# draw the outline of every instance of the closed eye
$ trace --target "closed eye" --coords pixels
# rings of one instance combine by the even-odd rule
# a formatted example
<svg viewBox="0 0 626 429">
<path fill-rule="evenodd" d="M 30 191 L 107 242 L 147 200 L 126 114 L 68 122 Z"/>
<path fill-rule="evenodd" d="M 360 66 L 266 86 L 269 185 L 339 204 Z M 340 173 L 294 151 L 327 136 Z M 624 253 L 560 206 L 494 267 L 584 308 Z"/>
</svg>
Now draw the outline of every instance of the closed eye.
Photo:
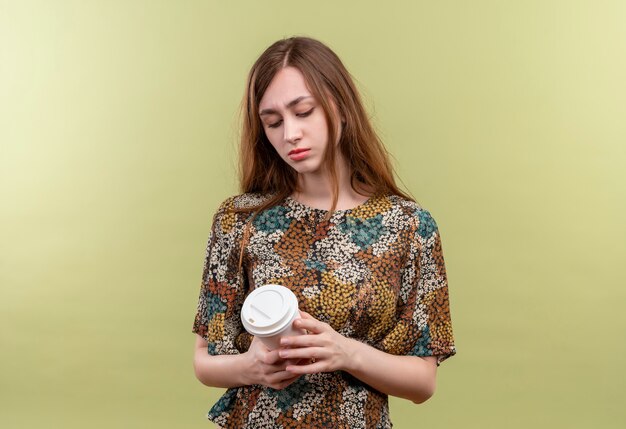
<svg viewBox="0 0 626 429">
<path fill-rule="evenodd" d="M 313 112 L 315 108 L 314 107 L 309 110 L 305 112 L 296 114 L 296 116 L 301 117 L 306 117 L 310 115 Z"/>
<path fill-rule="evenodd" d="M 312 114 L 315 108 L 316 107 L 314 107 L 309 110 L 305 112 L 299 113 L 296 114 L 297 117 L 305 118 Z M 282 119 L 278 121 L 267 125 L 268 128 L 275 128 L 279 127 L 282 123 Z"/>
</svg>

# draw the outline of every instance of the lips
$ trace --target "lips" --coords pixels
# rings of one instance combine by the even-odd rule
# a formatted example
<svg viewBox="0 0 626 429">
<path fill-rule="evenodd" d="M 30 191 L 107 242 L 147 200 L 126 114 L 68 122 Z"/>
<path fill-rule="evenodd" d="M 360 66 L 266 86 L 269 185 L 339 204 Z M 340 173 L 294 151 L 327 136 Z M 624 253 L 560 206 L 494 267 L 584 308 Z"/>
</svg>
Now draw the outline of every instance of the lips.
<svg viewBox="0 0 626 429">
<path fill-rule="evenodd" d="M 293 161 L 294 161 L 298 162 L 308 158 L 309 157 L 310 149 L 308 148 L 297 148 L 299 149 L 294 149 L 289 152 L 288 157 Z"/>
<path fill-rule="evenodd" d="M 311 149 L 305 148 L 298 148 L 291 150 L 288 154 L 289 156 L 303 152 L 310 150 Z"/>
</svg>

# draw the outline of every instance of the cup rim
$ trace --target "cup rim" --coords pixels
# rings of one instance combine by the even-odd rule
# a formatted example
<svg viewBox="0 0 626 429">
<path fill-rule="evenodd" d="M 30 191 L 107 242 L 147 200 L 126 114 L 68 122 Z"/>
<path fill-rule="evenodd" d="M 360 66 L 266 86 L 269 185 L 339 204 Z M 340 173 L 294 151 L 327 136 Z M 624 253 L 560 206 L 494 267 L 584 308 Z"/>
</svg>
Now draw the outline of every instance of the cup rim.
<svg viewBox="0 0 626 429">
<path fill-rule="evenodd" d="M 272 336 L 282 332 L 289 327 L 291 322 L 295 319 L 298 314 L 298 303 L 297 298 L 293 292 L 285 286 L 273 284 L 267 284 L 255 288 L 246 298 L 241 308 L 240 316 L 243 326 L 250 334 L 262 337 Z M 267 287 L 276 291 L 282 296 L 286 298 L 287 311 L 271 325 L 267 327 L 261 328 L 250 324 L 244 315 L 250 307 L 250 297 L 263 292 L 262 289 Z"/>
</svg>

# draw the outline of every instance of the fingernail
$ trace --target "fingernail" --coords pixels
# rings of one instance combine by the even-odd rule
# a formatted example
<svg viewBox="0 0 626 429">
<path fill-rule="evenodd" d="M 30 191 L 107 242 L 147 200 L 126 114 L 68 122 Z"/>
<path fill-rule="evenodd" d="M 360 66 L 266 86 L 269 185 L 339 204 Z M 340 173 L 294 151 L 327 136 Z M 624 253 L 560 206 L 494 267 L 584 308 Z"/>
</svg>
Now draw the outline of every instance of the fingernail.
<svg viewBox="0 0 626 429">
<path fill-rule="evenodd" d="M 281 340 L 281 345 L 284 346 L 289 345 L 289 340 L 285 338 L 284 338 L 282 339 Z"/>
<path fill-rule="evenodd" d="M 280 357 L 283 358 L 287 357 L 288 353 L 283 351 L 280 351 L 279 354 Z"/>
</svg>

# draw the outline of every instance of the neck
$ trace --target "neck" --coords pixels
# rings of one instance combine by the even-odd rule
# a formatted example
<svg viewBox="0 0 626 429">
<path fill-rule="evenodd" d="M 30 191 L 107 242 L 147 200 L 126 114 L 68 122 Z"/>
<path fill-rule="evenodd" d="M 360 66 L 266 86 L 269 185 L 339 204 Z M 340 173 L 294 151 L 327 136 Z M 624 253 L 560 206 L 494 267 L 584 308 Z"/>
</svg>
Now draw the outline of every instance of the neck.
<svg viewBox="0 0 626 429">
<path fill-rule="evenodd" d="M 298 187 L 299 191 L 294 192 L 293 197 L 304 204 L 320 209 L 329 210 L 332 205 L 332 200 L 333 188 L 329 172 L 318 172 L 298 175 Z M 338 185 L 338 197 L 336 209 L 339 210 L 349 209 L 361 204 L 369 198 L 369 194 L 360 194 L 353 189 L 350 182 L 349 170 L 347 164 L 340 155 L 337 159 L 336 166 Z"/>
</svg>

